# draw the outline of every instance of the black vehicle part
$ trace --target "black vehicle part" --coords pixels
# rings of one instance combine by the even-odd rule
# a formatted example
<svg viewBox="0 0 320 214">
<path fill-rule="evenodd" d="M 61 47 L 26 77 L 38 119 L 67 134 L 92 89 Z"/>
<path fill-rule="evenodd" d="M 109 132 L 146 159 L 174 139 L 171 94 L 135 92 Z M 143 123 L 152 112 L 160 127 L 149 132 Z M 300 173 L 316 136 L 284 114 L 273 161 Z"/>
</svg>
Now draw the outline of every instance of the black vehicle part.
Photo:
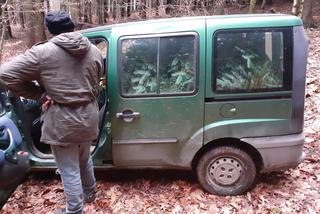
<svg viewBox="0 0 320 214">
<path fill-rule="evenodd" d="M 4 204 L 18 185 L 21 183 L 30 169 L 28 153 L 20 151 L 18 153 L 17 148 L 22 144 L 22 138 L 18 129 L 12 120 L 6 116 L 2 116 L 0 119 L 0 209 Z"/>
<path fill-rule="evenodd" d="M 29 170 L 30 170 L 28 153 L 20 153 L 18 154 L 12 155 L 8 155 L 8 158 L 5 158 L 4 163 L 2 167 L 0 167 L 0 190 L 6 190 L 14 188 L 18 185 L 19 185 L 26 175 Z"/>
<path fill-rule="evenodd" d="M 255 180 L 257 171 L 255 164 L 253 160 L 247 153 L 240 149 L 235 147 L 229 146 L 221 146 L 208 151 L 204 154 L 200 159 L 196 168 L 197 177 L 202 187 L 207 191 L 214 194 L 219 195 L 236 195 L 241 194 L 249 190 L 252 186 Z"/>
<path fill-rule="evenodd" d="M 6 154 L 9 154 L 13 152 L 16 147 L 21 145 L 22 141 L 22 138 L 18 129 L 12 120 L 6 116 L 2 116 L 1 118 L 0 116 L 0 142 L 2 142 L 1 145 L 0 149 L 4 150 Z"/>
<path fill-rule="evenodd" d="M 21 153 L 15 155 L 16 163 L 13 163 L 9 161 L 5 160 L 4 161 L 2 166 L 0 166 L 0 211 L 2 207 L 6 202 L 10 196 L 15 190 L 18 185 L 25 179 L 26 175 L 30 169 L 29 162 L 29 158 L 27 153 Z"/>
<path fill-rule="evenodd" d="M 40 121 L 40 117 L 38 117 L 32 122 L 31 131 L 31 135 L 34 147 L 42 153 L 47 154 L 51 154 L 51 149 L 49 144 L 41 143 L 40 138 L 41 140 L 41 130 L 42 122 Z"/>
<path fill-rule="evenodd" d="M 51 150 L 49 145 L 40 142 L 41 132 L 41 125 L 40 121 L 41 109 L 41 105 L 36 101 L 28 99 L 23 99 L 11 96 L 10 101 L 22 123 L 24 138 L 33 154 L 37 156 L 44 155 L 51 155 Z M 51 156 L 48 158 L 52 158 Z"/>
</svg>

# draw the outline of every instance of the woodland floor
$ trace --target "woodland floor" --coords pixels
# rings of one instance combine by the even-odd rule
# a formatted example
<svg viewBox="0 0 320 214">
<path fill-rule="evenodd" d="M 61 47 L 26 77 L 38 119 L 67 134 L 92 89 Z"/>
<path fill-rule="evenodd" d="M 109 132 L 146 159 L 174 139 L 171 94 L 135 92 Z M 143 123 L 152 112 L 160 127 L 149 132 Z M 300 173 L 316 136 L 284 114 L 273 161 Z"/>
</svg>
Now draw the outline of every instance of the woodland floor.
<svg viewBox="0 0 320 214">
<path fill-rule="evenodd" d="M 97 173 L 97 198 L 95 202 L 89 205 L 85 205 L 85 213 L 94 213 L 269 213 L 273 214 L 288 213 L 320 213 L 320 90 L 320 28 L 307 30 L 310 40 L 308 64 L 305 115 L 305 129 L 306 139 L 304 150 L 307 155 L 305 161 L 296 168 L 281 172 L 264 174 L 260 176 L 254 189 L 244 195 L 229 197 L 222 197 L 209 194 L 204 192 L 191 172 L 181 171 L 153 171 L 145 170 L 133 171 L 127 170 L 123 171 L 106 171 Z M 28 177 L 26 181 L 17 188 L 0 213 L 53 213 L 57 207 L 63 207 L 65 200 L 60 179 L 52 173 L 46 174 L 34 174 Z M 20 39 L 14 39 L 5 44 L 4 51 L 6 60 L 24 51 L 26 47 Z M 289 13 L 290 5 L 274 5 L 275 10 Z M 319 3 L 314 14 L 320 15 Z M 320 16 L 315 16 L 318 26 L 320 22 Z"/>
</svg>

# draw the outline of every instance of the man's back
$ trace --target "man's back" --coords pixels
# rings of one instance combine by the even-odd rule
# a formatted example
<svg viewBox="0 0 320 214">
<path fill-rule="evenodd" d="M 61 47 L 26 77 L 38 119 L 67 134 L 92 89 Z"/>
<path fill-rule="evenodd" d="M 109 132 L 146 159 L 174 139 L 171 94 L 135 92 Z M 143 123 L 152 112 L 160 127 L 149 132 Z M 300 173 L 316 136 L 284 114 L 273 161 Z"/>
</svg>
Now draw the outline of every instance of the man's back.
<svg viewBox="0 0 320 214">
<path fill-rule="evenodd" d="M 53 144 L 62 144 L 69 143 L 88 142 L 96 139 L 98 132 L 98 108 L 96 100 L 99 78 L 102 72 L 103 66 L 103 62 L 102 57 L 98 49 L 90 43 L 88 39 L 76 32 L 72 32 L 59 35 L 54 37 L 48 42 L 35 46 L 22 55 L 1 67 L 5 71 L 0 74 L 2 80 L 13 86 L 9 88 L 18 94 L 27 98 L 39 98 L 40 92 L 38 88 L 34 91 L 29 89 L 35 88 L 28 85 L 19 84 L 23 82 L 13 82 L 12 79 L 24 79 L 37 80 L 46 93 L 52 98 L 55 104 L 49 107 L 42 116 L 43 123 L 41 141 Z"/>
<path fill-rule="evenodd" d="M 17 57 L 0 67 L 0 79 L 15 95 L 42 101 L 42 132 L 41 141 L 51 145 L 51 150 L 62 179 L 66 200 L 66 208 L 58 208 L 55 213 L 83 213 L 83 200 L 93 202 L 96 183 L 90 149 L 92 141 L 96 139 L 98 135 L 99 110 L 97 100 L 98 81 L 103 69 L 103 61 L 99 50 L 80 34 L 73 32 L 75 26 L 66 11 L 52 11 L 47 13 L 45 21 L 50 33 L 55 36 L 48 42 L 33 47 L 24 54 Z"/>
<path fill-rule="evenodd" d="M 88 39 L 76 32 L 61 34 L 55 37 L 48 42 L 35 47 L 36 48 L 40 64 L 40 84 L 42 84 L 46 91 L 56 103 L 66 105 L 74 105 L 91 102 L 96 98 L 99 76 L 102 71 L 102 58 L 98 49 L 88 41 Z"/>
</svg>

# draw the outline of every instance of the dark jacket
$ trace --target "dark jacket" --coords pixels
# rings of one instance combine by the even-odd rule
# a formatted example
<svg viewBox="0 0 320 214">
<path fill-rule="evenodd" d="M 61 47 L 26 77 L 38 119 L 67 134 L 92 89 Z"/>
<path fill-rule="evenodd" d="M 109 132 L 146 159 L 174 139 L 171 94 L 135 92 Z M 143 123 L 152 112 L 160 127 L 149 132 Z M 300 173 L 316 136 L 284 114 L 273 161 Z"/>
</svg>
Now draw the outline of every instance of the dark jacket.
<svg viewBox="0 0 320 214">
<path fill-rule="evenodd" d="M 41 141 L 50 144 L 59 145 L 69 143 L 87 143 L 97 138 L 98 132 L 98 106 L 96 101 L 99 79 L 103 69 L 103 60 L 99 50 L 84 37 L 79 33 L 73 32 L 71 33 L 65 33 L 54 37 L 46 43 L 34 46 L 23 54 L 4 64 L 0 68 L 0 79 L 15 95 L 27 98 L 38 100 L 46 93 L 54 100 L 55 104 L 51 105 L 42 115 L 42 134 Z"/>
</svg>

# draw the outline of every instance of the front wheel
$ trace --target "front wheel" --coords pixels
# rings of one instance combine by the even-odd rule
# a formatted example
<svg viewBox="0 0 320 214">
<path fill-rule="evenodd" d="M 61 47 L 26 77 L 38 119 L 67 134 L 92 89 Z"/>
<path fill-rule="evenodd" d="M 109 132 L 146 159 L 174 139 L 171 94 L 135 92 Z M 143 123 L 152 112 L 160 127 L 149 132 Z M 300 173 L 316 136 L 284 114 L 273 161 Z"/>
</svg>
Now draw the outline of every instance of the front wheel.
<svg viewBox="0 0 320 214">
<path fill-rule="evenodd" d="M 255 180 L 256 176 L 256 167 L 251 157 L 245 152 L 241 149 L 229 146 L 221 146 L 208 151 L 201 157 L 197 165 L 196 170 L 197 176 L 200 183 L 203 188 L 207 191 L 214 194 L 219 195 L 236 195 L 241 194 L 249 190 L 253 184 Z"/>
</svg>

